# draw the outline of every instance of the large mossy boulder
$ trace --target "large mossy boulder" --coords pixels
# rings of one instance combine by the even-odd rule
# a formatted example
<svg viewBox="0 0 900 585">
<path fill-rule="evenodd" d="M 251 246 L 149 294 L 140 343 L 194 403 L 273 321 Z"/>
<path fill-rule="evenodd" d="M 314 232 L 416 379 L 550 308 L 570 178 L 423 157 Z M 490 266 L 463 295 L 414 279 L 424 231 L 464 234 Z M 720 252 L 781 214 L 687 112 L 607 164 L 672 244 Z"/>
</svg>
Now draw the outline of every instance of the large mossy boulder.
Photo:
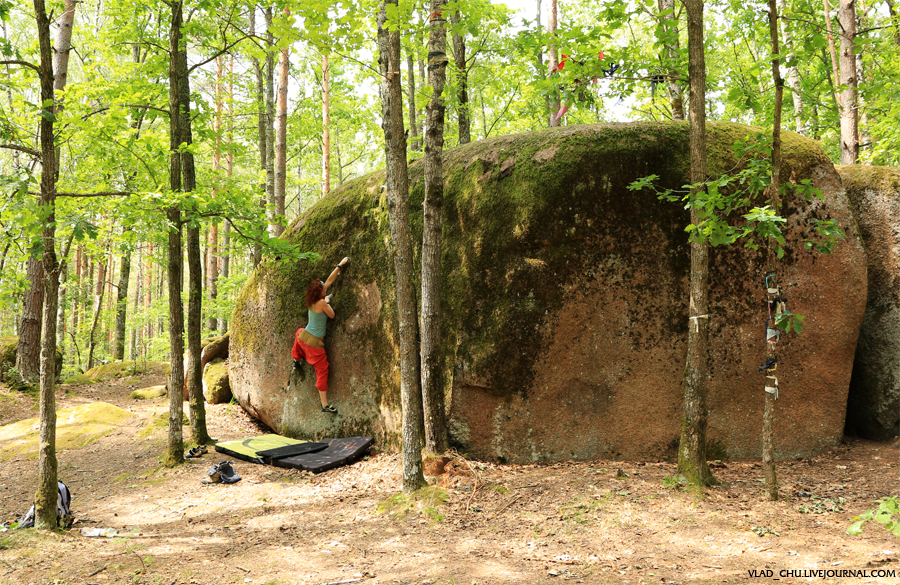
<svg viewBox="0 0 900 585">
<path fill-rule="evenodd" d="M 846 426 L 847 433 L 875 440 L 889 440 L 900 434 L 900 169 L 872 166 L 837 166 L 851 203 L 865 245 L 868 274 L 868 298 L 856 352 L 853 372 L 850 385 Z"/>
<path fill-rule="evenodd" d="M 682 375 L 686 354 L 689 256 L 684 205 L 660 202 L 654 193 L 627 190 L 634 179 L 656 173 L 660 186 L 678 188 L 689 182 L 688 123 L 570 126 L 484 140 L 445 152 L 442 307 L 444 381 L 453 443 L 473 456 L 515 462 L 594 457 L 643 458 L 673 456 L 682 424 Z M 320 253 L 321 263 L 270 260 L 261 264 L 245 285 L 234 311 L 230 354 L 232 391 L 245 409 L 278 432 L 290 436 L 374 435 L 387 444 L 399 445 L 400 424 L 398 327 L 384 173 L 378 172 L 342 185 L 296 220 L 282 235 L 301 250 Z M 839 176 L 817 143 L 787 132 L 784 139 L 782 176 L 796 182 L 808 178 L 825 196 L 808 204 L 801 196 L 786 196 L 787 243 L 779 274 L 790 309 L 807 317 L 803 335 L 784 340 L 779 349 L 776 449 L 779 457 L 803 456 L 837 446 L 842 436 L 851 368 L 866 295 L 865 257 Z M 765 357 L 765 253 L 736 246 L 710 252 L 709 441 L 716 457 L 759 455 L 765 380 L 758 370 Z M 313 277 L 324 278 L 344 255 L 352 256 L 351 266 L 333 287 L 336 319 L 330 322 L 325 344 L 331 366 L 328 398 L 340 408 L 337 416 L 321 412 L 311 367 L 292 375 L 290 350 L 296 330 L 307 322 L 302 292 Z M 707 125 L 711 173 L 735 168 L 731 145 L 754 131 L 746 126 L 720 123 Z M 847 238 L 830 257 L 806 251 L 802 242 L 812 218 L 834 217 L 847 232 Z M 410 201 L 416 265 L 422 228 L 423 166 L 418 161 L 410 167 Z"/>
<path fill-rule="evenodd" d="M 0 338 L 0 382 L 18 382 L 13 380 L 8 380 L 7 372 L 11 369 L 15 367 L 17 354 L 18 340 L 18 336 L 5 336 Z M 63 352 L 57 347 L 56 354 L 56 375 L 57 379 L 61 375 L 63 366 Z"/>
</svg>

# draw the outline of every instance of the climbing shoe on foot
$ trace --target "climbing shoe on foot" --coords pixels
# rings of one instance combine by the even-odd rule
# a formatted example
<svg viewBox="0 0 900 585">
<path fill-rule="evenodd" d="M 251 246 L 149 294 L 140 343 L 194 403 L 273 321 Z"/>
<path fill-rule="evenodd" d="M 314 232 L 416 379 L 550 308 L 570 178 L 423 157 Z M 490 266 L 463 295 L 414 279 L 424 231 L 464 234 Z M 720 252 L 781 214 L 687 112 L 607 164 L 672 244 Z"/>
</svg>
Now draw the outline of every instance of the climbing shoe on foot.
<svg viewBox="0 0 900 585">
<path fill-rule="evenodd" d="M 337 414 L 337 409 L 332 405 L 330 404 L 326 406 L 323 406 L 321 410 L 325 412 L 333 414 Z"/>
</svg>

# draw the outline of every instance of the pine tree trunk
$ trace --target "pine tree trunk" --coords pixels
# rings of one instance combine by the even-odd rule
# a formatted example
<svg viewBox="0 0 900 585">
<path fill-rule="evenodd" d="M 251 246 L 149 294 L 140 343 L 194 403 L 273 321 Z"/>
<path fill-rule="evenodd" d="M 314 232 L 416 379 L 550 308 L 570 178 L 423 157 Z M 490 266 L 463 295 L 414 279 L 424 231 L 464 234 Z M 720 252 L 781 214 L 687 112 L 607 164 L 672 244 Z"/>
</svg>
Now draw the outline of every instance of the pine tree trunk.
<svg viewBox="0 0 900 585">
<path fill-rule="evenodd" d="M 708 307 L 708 241 L 693 240 L 691 245 L 690 294 L 688 329 L 688 343 L 683 384 L 684 388 L 683 417 L 678 456 L 678 472 L 687 482 L 703 486 L 715 483 L 706 458 L 706 433 L 708 414 L 707 401 Z M 689 56 L 691 184 L 705 183 L 707 173 L 705 114 L 705 70 L 703 8 L 703 0 L 686 0 Z M 696 225 L 701 219 L 698 210 L 691 208 L 691 222 Z M 702 196 L 702 186 L 693 188 L 692 200 Z"/>
<path fill-rule="evenodd" d="M 674 35 L 674 43 L 665 45 L 665 57 L 668 61 L 668 69 L 667 84 L 673 120 L 685 120 L 683 96 L 682 88 L 677 80 L 678 73 L 673 64 L 678 60 L 680 48 L 678 37 L 678 23 L 671 25 L 667 25 L 670 34 Z M 664 20 L 675 20 L 675 0 L 659 0 L 659 6 L 660 14 L 667 12 L 666 16 L 663 17 Z"/>
<path fill-rule="evenodd" d="M 858 82 L 854 44 L 857 34 L 856 7 L 855 0 L 839 0 L 839 20 L 842 31 L 840 37 L 840 74 L 841 84 L 845 86 L 841 96 L 841 163 L 845 165 L 857 164 L 859 153 L 858 118 Z"/>
<path fill-rule="evenodd" d="M 149 317 L 153 296 L 153 267 L 152 263 L 153 255 L 153 242 L 148 242 L 148 252 L 146 258 L 144 292 L 144 308 L 145 312 Z M 148 318 L 147 321 L 147 331 L 146 335 L 148 340 L 152 339 L 154 335 L 153 324 L 153 320 Z"/>
<path fill-rule="evenodd" d="M 453 53 L 458 77 L 457 105 L 459 144 L 466 144 L 471 142 L 471 121 L 468 90 L 468 69 L 466 61 L 466 49 L 464 36 L 454 31 L 453 36 Z M 459 10 L 455 10 L 451 17 L 452 23 L 457 26 L 460 22 L 461 16 Z"/>
<path fill-rule="evenodd" d="M 403 489 L 407 494 L 425 485 L 422 464 L 423 432 L 423 417 L 421 397 L 415 291 L 412 284 L 414 276 L 408 205 L 408 173 L 406 153 L 406 141 L 403 125 L 403 114 L 400 66 L 400 35 L 398 31 L 389 32 L 385 27 L 387 3 L 397 6 L 397 0 L 382 0 L 378 17 L 378 41 L 383 120 L 382 125 L 385 138 L 388 207 L 398 311 L 400 352 L 402 428 L 402 465 Z"/>
<path fill-rule="evenodd" d="M 421 370 L 426 446 L 429 452 L 442 453 L 448 449 L 441 348 L 441 272 L 443 179 L 443 152 L 445 107 L 443 97 L 446 74 L 446 22 L 442 15 L 447 0 L 432 0 L 430 9 L 431 17 L 428 51 L 430 56 L 429 85 L 434 89 L 427 109 L 427 131 L 425 137 L 424 159 L 425 195 L 423 206 L 424 223 L 423 228 L 422 259 Z"/>
<path fill-rule="evenodd" d="M 835 46 L 831 18 L 831 11 L 828 0 L 823 0 L 824 19 L 825 21 L 829 51 L 832 67 L 833 77 L 832 90 L 838 109 L 841 107 L 836 93 L 836 89 L 841 83 L 841 76 L 840 67 Z"/>
<path fill-rule="evenodd" d="M 290 62 L 290 48 L 286 47 L 280 51 L 279 58 L 278 90 L 277 99 L 277 110 L 275 119 L 274 156 L 274 190 L 275 212 L 279 219 L 276 228 L 276 235 L 280 235 L 284 231 L 285 211 L 287 132 L 287 107 L 288 85 Z M 283 13 L 286 19 L 290 16 L 290 10 L 285 8 Z"/>
<path fill-rule="evenodd" d="M 234 69 L 234 56 L 232 55 L 229 60 L 228 101 L 229 122 L 228 123 L 228 144 L 229 146 L 226 157 L 226 174 L 230 179 L 233 175 L 234 161 L 232 148 L 233 144 L 234 113 L 233 104 L 234 93 L 233 89 Z M 223 235 L 221 276 L 226 279 L 230 276 L 230 222 L 226 219 L 223 225 Z M 218 331 L 225 332 L 228 330 L 228 322 L 226 318 L 220 315 L 218 322 Z"/>
<path fill-rule="evenodd" d="M 142 268 L 143 270 L 142 247 L 139 245 L 137 249 L 138 253 L 136 262 L 137 268 L 137 272 L 135 280 L 135 290 L 132 313 L 134 319 L 139 315 L 140 301 L 143 295 L 142 287 L 143 281 Z M 142 342 L 142 327 L 134 326 L 131 327 L 131 345 L 130 358 L 133 362 L 138 359 L 139 349 Z"/>
<path fill-rule="evenodd" d="M 778 25 L 779 14 L 776 0 L 768 0 L 770 33 L 772 56 L 772 71 L 775 88 L 775 98 L 773 116 L 772 178 L 767 189 L 771 208 L 777 212 L 779 204 L 781 153 L 781 121 L 783 98 L 783 82 L 780 72 Z M 766 488 L 770 500 L 778 501 L 778 487 L 775 460 L 774 435 L 775 403 L 778 394 L 765 392 L 762 440 L 762 466 L 764 471 Z M 777 289 L 777 280 L 774 276 L 777 269 L 777 243 L 774 237 L 769 237 L 767 244 L 767 274 L 773 275 L 774 282 L 767 282 L 765 286 Z M 767 358 L 777 359 L 775 344 L 767 342 Z M 770 306 L 773 299 L 771 294 L 768 299 Z M 774 385 L 777 393 L 777 378 Z"/>
</svg>

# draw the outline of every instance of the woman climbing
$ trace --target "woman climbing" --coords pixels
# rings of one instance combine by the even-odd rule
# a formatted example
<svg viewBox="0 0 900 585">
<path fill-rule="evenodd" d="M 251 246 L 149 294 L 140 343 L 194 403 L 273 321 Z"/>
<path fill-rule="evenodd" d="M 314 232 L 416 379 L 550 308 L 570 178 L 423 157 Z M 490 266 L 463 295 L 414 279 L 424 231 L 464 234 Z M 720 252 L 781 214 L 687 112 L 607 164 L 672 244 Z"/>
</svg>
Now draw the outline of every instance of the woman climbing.
<svg viewBox="0 0 900 585">
<path fill-rule="evenodd" d="M 341 270 L 350 260 L 345 256 L 323 283 L 320 279 L 314 279 L 308 286 L 305 297 L 305 303 L 308 309 L 308 322 L 305 328 L 301 328 L 297 331 L 292 349 L 292 356 L 294 360 L 294 367 L 299 370 L 302 364 L 300 360 L 304 359 L 314 367 L 316 372 L 316 386 L 318 390 L 323 412 L 337 414 L 337 409 L 327 401 L 329 366 L 325 350 L 324 339 L 328 317 L 334 319 L 335 313 L 330 305 L 331 295 L 327 295 L 328 289 L 340 274 Z"/>
</svg>

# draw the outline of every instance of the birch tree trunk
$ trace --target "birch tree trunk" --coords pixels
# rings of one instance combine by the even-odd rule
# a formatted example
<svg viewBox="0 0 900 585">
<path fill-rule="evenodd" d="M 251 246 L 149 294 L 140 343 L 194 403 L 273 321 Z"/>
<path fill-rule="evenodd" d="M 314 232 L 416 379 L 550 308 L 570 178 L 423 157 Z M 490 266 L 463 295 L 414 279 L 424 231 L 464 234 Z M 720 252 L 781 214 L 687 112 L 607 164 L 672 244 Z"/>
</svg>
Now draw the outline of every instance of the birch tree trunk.
<svg viewBox="0 0 900 585">
<path fill-rule="evenodd" d="M 382 125 L 385 141 L 388 207 L 398 311 L 400 351 L 402 428 L 402 465 L 403 489 L 407 494 L 425 485 L 422 464 L 423 432 L 423 416 L 421 399 L 415 290 L 412 285 L 414 276 L 408 205 L 408 172 L 406 154 L 406 141 L 403 125 L 403 114 L 400 66 L 400 31 L 389 32 L 386 28 L 386 4 L 397 6 L 397 0 L 383 0 L 378 15 L 378 42 L 383 121 Z"/>
<path fill-rule="evenodd" d="M 265 127 L 266 141 L 266 192 L 269 214 L 269 234 L 271 238 L 280 235 L 281 221 L 277 214 L 277 205 L 275 201 L 274 130 L 275 106 L 274 83 L 274 56 L 273 52 L 274 42 L 272 8 L 268 6 L 265 10 L 266 32 L 266 44 L 267 50 L 265 64 L 265 103 L 266 123 Z"/>
<path fill-rule="evenodd" d="M 218 175 L 221 168 L 221 150 L 222 142 L 221 135 L 223 106 L 222 102 L 223 62 L 224 58 L 220 56 L 216 60 L 215 105 L 214 127 L 215 143 L 213 157 L 213 170 L 216 177 L 216 184 L 218 184 Z M 209 227 L 207 243 L 208 257 L 206 274 L 207 278 L 207 292 L 209 300 L 209 305 L 211 309 L 217 298 L 217 284 L 219 273 L 218 226 L 214 221 Z M 214 332 L 217 328 L 218 320 L 214 313 L 210 312 L 207 321 L 207 327 Z M 219 190 L 214 186 L 211 192 L 212 198 L 216 198 Z"/>
<path fill-rule="evenodd" d="M 841 95 L 841 163 L 845 165 L 857 164 L 859 153 L 858 118 L 858 83 L 854 45 L 857 33 L 856 8 L 855 0 L 839 0 L 839 21 L 842 29 L 840 39 L 840 73 L 841 85 L 846 86 Z"/>
<path fill-rule="evenodd" d="M 708 415 L 706 382 L 708 345 L 708 242 L 695 239 L 691 244 L 690 293 L 688 328 L 688 342 L 683 384 L 684 388 L 683 415 L 678 458 L 678 472 L 688 482 L 702 486 L 715 483 L 706 458 L 706 434 Z M 703 0 L 686 0 L 689 56 L 691 184 L 705 183 L 707 175 L 705 112 L 705 73 Z M 701 221 L 700 213 L 692 207 L 691 222 L 696 225 Z M 694 188 L 691 198 L 695 200 L 702 195 L 703 186 Z"/>
<path fill-rule="evenodd" d="M 408 85 L 407 96 L 408 104 L 407 108 L 410 122 L 410 150 L 415 151 L 421 151 L 422 145 L 419 136 L 416 101 L 416 90 L 414 52 L 412 49 L 407 52 L 407 77 Z"/>
<path fill-rule="evenodd" d="M 431 15 L 429 41 L 429 83 L 433 91 L 427 110 L 427 128 L 424 147 L 424 168 L 425 187 L 422 254 L 421 374 L 425 429 L 426 450 L 432 453 L 443 453 L 448 449 L 441 353 L 441 272 L 443 179 L 443 151 L 445 106 L 442 96 L 446 77 L 446 21 L 442 16 L 447 0 L 432 0 L 430 10 Z"/>
<path fill-rule="evenodd" d="M 94 356 L 96 345 L 96 332 L 103 306 L 103 300 L 105 288 L 106 270 L 107 264 L 105 258 L 102 262 L 98 262 L 98 276 L 94 296 L 94 307 L 91 325 L 89 332 L 88 343 L 89 349 L 87 370 L 94 368 Z"/>
<path fill-rule="evenodd" d="M 795 129 L 797 133 L 806 136 L 807 132 L 804 120 L 804 109 L 801 84 L 799 70 L 796 64 L 787 66 L 787 84 L 790 89 L 794 108 L 795 120 Z M 793 63 L 795 59 L 793 38 L 789 24 L 785 19 L 780 18 L 780 30 L 786 57 L 785 61 Z M 779 15 L 783 15 L 786 9 L 786 0 L 777 0 L 776 7 Z"/>
</svg>

